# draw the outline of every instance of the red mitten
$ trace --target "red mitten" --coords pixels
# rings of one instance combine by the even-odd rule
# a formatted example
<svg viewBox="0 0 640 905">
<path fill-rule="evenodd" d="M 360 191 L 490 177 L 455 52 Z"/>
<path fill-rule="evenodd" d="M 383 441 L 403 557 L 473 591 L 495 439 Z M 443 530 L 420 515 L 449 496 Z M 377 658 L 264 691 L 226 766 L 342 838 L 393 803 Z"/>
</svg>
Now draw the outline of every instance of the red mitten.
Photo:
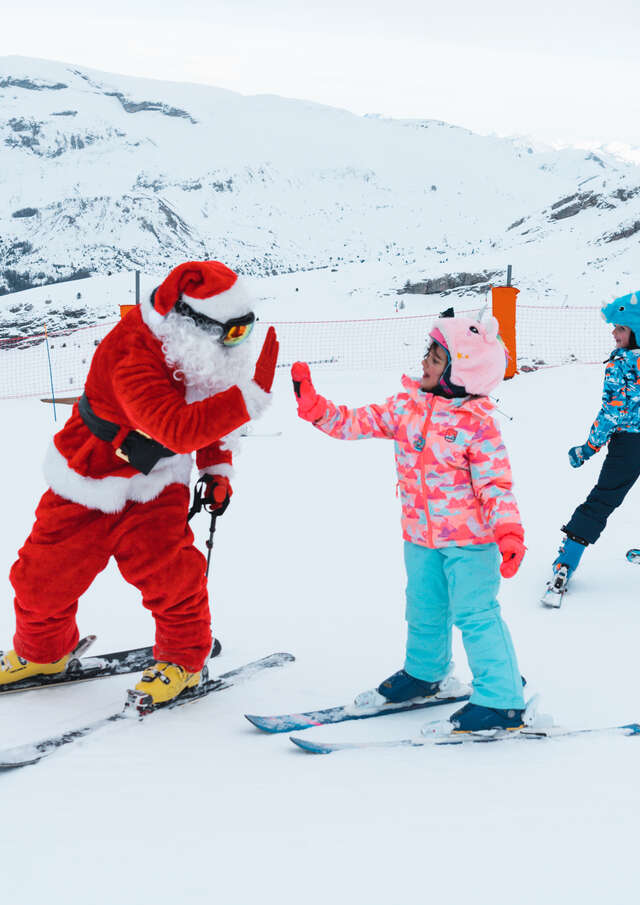
<svg viewBox="0 0 640 905">
<path fill-rule="evenodd" d="M 522 529 L 514 527 L 513 533 L 509 533 L 505 531 L 496 539 L 502 559 L 500 570 L 501 575 L 505 578 L 510 578 L 514 576 L 519 568 L 526 551 L 526 548 L 523 542 L 524 537 Z"/>
<path fill-rule="evenodd" d="M 201 500 L 203 505 L 213 511 L 225 508 L 233 492 L 229 479 L 226 476 L 218 474 L 204 474 L 202 478 Z"/>
<path fill-rule="evenodd" d="M 303 362 L 295 362 L 292 367 L 291 372 L 297 403 L 299 417 L 312 422 L 319 420 L 325 413 L 327 405 L 326 399 L 317 394 L 312 382 L 308 364 Z"/>
<path fill-rule="evenodd" d="M 264 392 L 269 393 L 271 390 L 274 378 L 279 349 L 279 345 L 274 327 L 270 326 L 267 333 L 260 355 L 257 362 L 253 379 Z"/>
</svg>

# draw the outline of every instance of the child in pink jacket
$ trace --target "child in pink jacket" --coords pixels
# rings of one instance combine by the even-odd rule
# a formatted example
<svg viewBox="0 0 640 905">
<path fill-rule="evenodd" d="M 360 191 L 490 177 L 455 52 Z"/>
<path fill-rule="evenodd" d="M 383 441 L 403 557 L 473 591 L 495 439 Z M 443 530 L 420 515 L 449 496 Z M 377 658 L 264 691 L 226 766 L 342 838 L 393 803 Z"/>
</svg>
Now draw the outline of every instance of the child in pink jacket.
<svg viewBox="0 0 640 905">
<path fill-rule="evenodd" d="M 377 701 L 398 703 L 443 693 L 451 665 L 451 626 L 459 627 L 473 676 L 473 690 L 469 702 L 450 718 L 452 732 L 522 728 L 524 705 L 521 677 L 508 628 L 502 619 L 497 598 L 500 576 L 513 577 L 525 553 L 524 534 L 512 488 L 510 465 L 488 394 L 503 379 L 507 358 L 494 317 L 481 324 L 467 318 L 444 315 L 434 324 L 420 379 L 402 378 L 403 389 L 380 404 L 351 409 L 337 405 L 316 394 L 307 363 L 294 363 L 292 371 L 299 416 L 330 436 L 340 439 L 386 438 L 394 440 L 400 494 L 407 575 L 406 616 L 408 627 L 405 667 L 381 683 L 374 695 Z"/>
</svg>

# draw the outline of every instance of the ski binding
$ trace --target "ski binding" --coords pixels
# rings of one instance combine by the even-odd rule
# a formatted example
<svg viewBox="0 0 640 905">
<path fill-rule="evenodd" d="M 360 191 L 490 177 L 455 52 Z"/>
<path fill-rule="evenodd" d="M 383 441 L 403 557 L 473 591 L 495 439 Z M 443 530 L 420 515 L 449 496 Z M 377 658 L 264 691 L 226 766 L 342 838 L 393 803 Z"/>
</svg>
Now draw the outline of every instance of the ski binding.
<svg viewBox="0 0 640 905">
<path fill-rule="evenodd" d="M 560 608 L 567 589 L 569 577 L 568 567 L 565 565 L 561 565 L 547 585 L 547 589 L 541 599 L 541 603 L 545 606 L 551 608 Z"/>
<path fill-rule="evenodd" d="M 64 672 L 50 675 L 34 676 L 5 685 L 0 686 L 1 695 L 83 682 L 141 671 L 153 664 L 154 659 L 152 646 L 107 653 L 97 657 L 89 657 L 83 656 L 96 640 L 96 635 L 89 635 L 80 641 L 72 653 L 70 659 Z M 214 639 L 210 658 L 217 657 L 221 650 L 219 639 Z"/>
</svg>

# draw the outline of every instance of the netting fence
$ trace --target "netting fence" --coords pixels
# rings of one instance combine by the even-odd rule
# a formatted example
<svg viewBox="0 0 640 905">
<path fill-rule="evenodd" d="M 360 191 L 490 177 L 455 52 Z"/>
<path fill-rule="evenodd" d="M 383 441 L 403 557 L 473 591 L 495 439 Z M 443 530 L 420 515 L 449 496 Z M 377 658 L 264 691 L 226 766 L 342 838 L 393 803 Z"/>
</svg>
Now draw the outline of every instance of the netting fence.
<svg viewBox="0 0 640 905">
<path fill-rule="evenodd" d="M 345 370 L 392 370 L 415 372 L 425 350 L 427 337 L 437 315 L 397 316 L 352 320 L 274 322 L 280 343 L 279 367 L 285 368 L 298 359 L 307 361 L 315 366 Z M 54 396 L 63 398 L 81 394 L 93 354 L 100 341 L 113 326 L 115 322 L 65 332 L 49 333 L 47 345 L 44 332 L 40 335 L 0 338 L 0 398 L 51 397 L 52 391 L 49 363 L 50 358 Z M 517 309 L 518 368 L 523 371 L 575 362 L 590 363 L 601 362 L 606 358 L 614 344 L 610 334 L 612 328 L 601 320 L 599 308 L 531 306 L 518 304 Z M 259 345 L 270 323 L 260 321 L 255 328 Z M 480 315 L 481 309 L 460 308 L 455 314 L 476 317 Z"/>
</svg>

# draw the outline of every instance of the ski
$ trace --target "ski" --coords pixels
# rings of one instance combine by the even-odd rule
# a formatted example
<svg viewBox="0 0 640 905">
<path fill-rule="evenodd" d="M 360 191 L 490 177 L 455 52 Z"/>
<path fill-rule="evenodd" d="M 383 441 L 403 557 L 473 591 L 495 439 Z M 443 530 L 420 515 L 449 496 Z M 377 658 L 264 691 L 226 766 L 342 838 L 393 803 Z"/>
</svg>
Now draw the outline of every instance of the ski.
<svg viewBox="0 0 640 905">
<path fill-rule="evenodd" d="M 562 604 L 564 596 L 567 590 L 569 576 L 567 567 L 562 564 L 554 574 L 553 578 L 548 582 L 546 590 L 541 599 L 541 603 L 545 606 L 551 608 L 560 608 Z"/>
<path fill-rule="evenodd" d="M 66 670 L 61 674 L 35 676 L 6 685 L 0 685 L 0 695 L 82 682 L 141 671 L 155 662 L 151 646 L 108 653 L 95 657 L 84 657 L 86 652 L 96 640 L 96 635 L 90 635 L 81 640 L 73 652 Z M 221 650 L 221 643 L 215 638 L 210 658 L 217 657 Z"/>
<path fill-rule="evenodd" d="M 636 564 L 640 564 L 640 549 L 632 548 L 626 554 L 626 559 L 630 562 Z"/>
<path fill-rule="evenodd" d="M 529 728 L 518 730 L 490 730 L 485 732 L 422 736 L 381 741 L 349 742 L 316 742 L 307 738 L 291 736 L 289 741 L 306 752 L 313 754 L 328 754 L 339 751 L 377 748 L 443 746 L 461 745 L 474 743 L 485 744 L 501 741 L 550 739 L 565 737 L 572 737 L 589 734 L 633 736 L 640 735 L 640 723 L 631 723 L 624 725 L 600 728 L 567 729 L 559 727 L 541 729 Z"/>
<path fill-rule="evenodd" d="M 339 706 L 313 711 L 267 716 L 245 714 L 246 718 L 260 730 L 272 733 L 277 733 L 301 730 L 315 726 L 331 724 L 354 720 L 360 720 L 433 707 L 438 705 L 462 702 L 469 699 L 471 689 L 466 686 L 460 686 L 460 691 L 465 690 L 464 694 L 441 696 L 436 695 L 426 698 L 415 698 L 410 701 L 396 704 L 389 702 L 378 706 L 360 707 L 355 704 Z"/>
<path fill-rule="evenodd" d="M 0 772 L 37 763 L 63 746 L 84 738 L 113 723 L 123 720 L 140 720 L 145 718 L 135 709 L 125 704 L 123 710 L 100 719 L 79 728 L 66 731 L 60 734 L 51 736 L 34 743 L 22 745 L 0 751 Z M 275 653 L 259 660 L 251 662 L 213 678 L 205 678 L 203 673 L 203 681 L 193 689 L 188 689 L 178 697 L 157 710 L 169 710 L 201 699 L 212 693 L 232 687 L 250 678 L 267 669 L 282 666 L 296 659 L 291 653 Z"/>
</svg>

